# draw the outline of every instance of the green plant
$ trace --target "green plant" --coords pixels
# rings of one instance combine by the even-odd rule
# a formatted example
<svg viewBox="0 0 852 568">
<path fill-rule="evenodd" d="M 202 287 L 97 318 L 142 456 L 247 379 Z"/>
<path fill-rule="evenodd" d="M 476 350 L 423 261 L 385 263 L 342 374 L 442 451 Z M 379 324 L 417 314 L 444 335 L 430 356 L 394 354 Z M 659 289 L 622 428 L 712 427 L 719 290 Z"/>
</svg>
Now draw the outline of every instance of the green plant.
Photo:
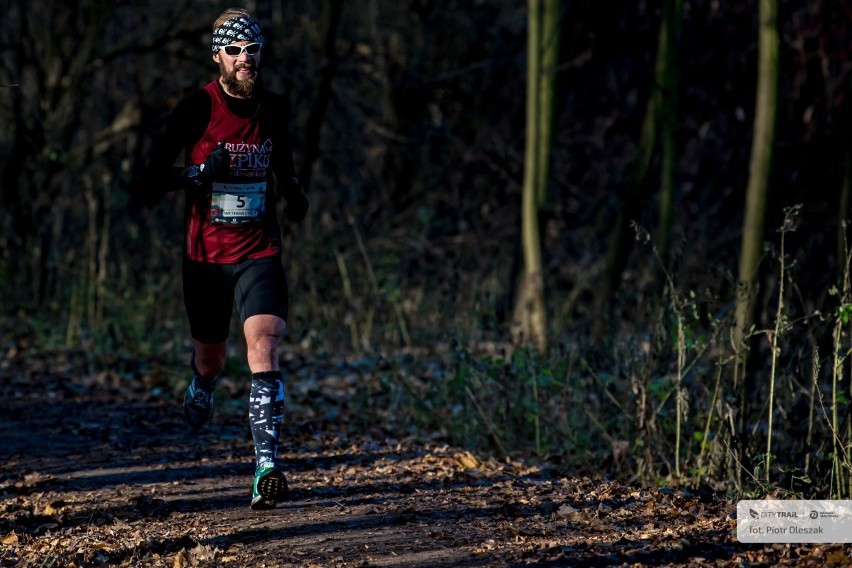
<svg viewBox="0 0 852 568">
<path fill-rule="evenodd" d="M 784 312 L 786 269 L 786 254 L 785 245 L 787 233 L 795 230 L 794 217 L 798 215 L 801 205 L 785 208 L 785 215 L 783 224 L 779 231 L 781 233 L 779 257 L 779 269 L 780 275 L 775 318 L 773 331 L 768 332 L 771 346 L 771 367 L 769 381 L 769 396 L 767 416 L 768 423 L 765 458 L 765 475 L 766 483 L 770 482 L 772 460 L 772 445 L 775 391 L 778 356 L 780 352 L 779 341 L 781 334 L 788 330 L 790 325 Z"/>
<path fill-rule="evenodd" d="M 833 288 L 831 292 L 837 297 L 839 303 L 834 321 L 833 332 L 833 360 L 831 382 L 831 402 L 830 413 L 825 410 L 822 394 L 819 394 L 822 413 L 827 423 L 832 439 L 831 464 L 831 495 L 838 499 L 852 496 L 852 428 L 848 419 L 849 398 L 842 385 L 846 360 L 852 350 L 844 344 L 844 329 L 849 326 L 852 315 L 852 277 L 850 277 L 850 259 L 852 255 L 846 254 L 847 261 L 842 274 L 840 290 Z M 841 418 L 841 406 L 847 408 L 847 413 L 845 433 Z"/>
</svg>

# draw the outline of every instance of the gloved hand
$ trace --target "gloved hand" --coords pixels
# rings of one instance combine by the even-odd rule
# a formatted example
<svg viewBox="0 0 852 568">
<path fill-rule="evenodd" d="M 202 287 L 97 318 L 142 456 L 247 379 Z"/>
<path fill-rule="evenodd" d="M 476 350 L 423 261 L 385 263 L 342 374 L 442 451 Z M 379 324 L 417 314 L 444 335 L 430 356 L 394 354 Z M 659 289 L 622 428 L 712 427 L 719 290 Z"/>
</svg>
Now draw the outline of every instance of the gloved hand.
<svg viewBox="0 0 852 568">
<path fill-rule="evenodd" d="M 185 186 L 191 189 L 205 190 L 209 188 L 215 180 L 228 176 L 230 165 L 230 154 L 226 147 L 224 142 L 220 142 L 207 158 L 203 164 L 189 166 L 183 170 L 181 178 Z"/>
<path fill-rule="evenodd" d="M 309 202 L 304 192 L 299 179 L 294 176 L 289 181 L 289 186 L 285 192 L 285 196 L 287 203 L 283 213 L 288 220 L 295 222 L 301 222 L 305 217 L 309 206 Z"/>
</svg>

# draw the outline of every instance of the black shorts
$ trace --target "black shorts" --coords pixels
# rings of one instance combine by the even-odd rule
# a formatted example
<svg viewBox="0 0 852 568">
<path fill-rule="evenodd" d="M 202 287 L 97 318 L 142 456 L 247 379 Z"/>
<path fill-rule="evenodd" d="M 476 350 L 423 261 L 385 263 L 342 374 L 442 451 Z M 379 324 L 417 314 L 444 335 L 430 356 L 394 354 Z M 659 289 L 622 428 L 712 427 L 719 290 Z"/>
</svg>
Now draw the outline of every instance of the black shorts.
<svg viewBox="0 0 852 568">
<path fill-rule="evenodd" d="M 211 344 L 225 342 L 228 337 L 234 303 L 243 324 L 249 316 L 265 314 L 278 316 L 286 321 L 288 310 L 288 291 L 285 272 L 279 256 L 248 260 L 233 264 L 217 264 L 193 261 L 183 257 L 183 283 L 184 301 L 192 338 L 202 343 Z"/>
</svg>

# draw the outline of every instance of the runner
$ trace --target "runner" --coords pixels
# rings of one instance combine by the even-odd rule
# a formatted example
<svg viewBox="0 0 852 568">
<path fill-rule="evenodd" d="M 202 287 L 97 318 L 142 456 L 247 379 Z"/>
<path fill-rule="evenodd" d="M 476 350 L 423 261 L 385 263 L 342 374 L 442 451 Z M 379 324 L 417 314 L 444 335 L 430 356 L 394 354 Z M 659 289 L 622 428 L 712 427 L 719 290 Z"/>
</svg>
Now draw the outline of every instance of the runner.
<svg viewBox="0 0 852 568">
<path fill-rule="evenodd" d="M 141 183 L 148 202 L 155 201 L 166 191 L 185 190 L 185 239 L 182 272 L 185 305 L 194 348 L 190 361 L 193 377 L 184 397 L 184 414 L 194 432 L 203 426 L 213 414 L 215 388 L 226 359 L 230 320 L 234 302 L 242 322 L 251 377 L 249 416 L 257 466 L 253 485 L 251 508 L 270 509 L 287 496 L 287 479 L 275 463 L 283 413 L 284 383 L 278 360 L 278 340 L 285 330 L 288 305 L 286 274 L 281 260 L 280 232 L 276 212 L 276 198 L 280 193 L 286 201 L 285 216 L 294 223 L 304 219 L 309 203 L 294 172 L 292 153 L 288 138 L 291 106 L 287 98 L 263 89 L 260 71 L 263 43 L 260 26 L 247 10 L 234 8 L 224 11 L 213 24 L 212 59 L 219 65 L 219 77 L 179 102 L 172 113 L 162 137 L 155 146 Z M 181 152 L 186 156 L 184 167 L 172 166 Z"/>
</svg>

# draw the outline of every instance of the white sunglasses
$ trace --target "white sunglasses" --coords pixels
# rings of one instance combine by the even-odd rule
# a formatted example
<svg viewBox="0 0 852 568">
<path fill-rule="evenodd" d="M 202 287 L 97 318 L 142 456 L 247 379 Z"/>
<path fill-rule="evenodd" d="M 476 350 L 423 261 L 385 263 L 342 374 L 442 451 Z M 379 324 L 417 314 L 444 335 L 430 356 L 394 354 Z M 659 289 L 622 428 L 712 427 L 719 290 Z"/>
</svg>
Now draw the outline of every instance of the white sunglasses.
<svg viewBox="0 0 852 568">
<path fill-rule="evenodd" d="M 245 51 L 247 54 L 252 56 L 257 54 L 261 51 L 262 45 L 261 43 L 251 43 L 244 46 L 233 44 L 225 45 L 220 48 L 228 55 L 233 57 L 240 56 Z"/>
</svg>

